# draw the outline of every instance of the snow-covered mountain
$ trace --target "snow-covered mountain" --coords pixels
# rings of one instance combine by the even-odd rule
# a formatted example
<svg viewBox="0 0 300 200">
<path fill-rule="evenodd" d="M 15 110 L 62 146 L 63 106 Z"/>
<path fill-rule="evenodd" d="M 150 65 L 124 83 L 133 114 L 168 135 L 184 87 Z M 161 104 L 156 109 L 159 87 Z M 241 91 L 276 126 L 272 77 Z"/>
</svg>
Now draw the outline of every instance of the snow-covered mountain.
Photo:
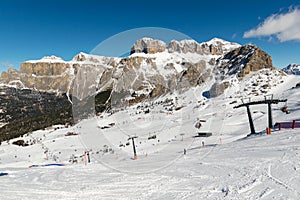
<svg viewBox="0 0 300 200">
<path fill-rule="evenodd" d="M 131 50 L 131 54 L 136 53 L 150 53 L 150 54 L 167 51 L 167 52 L 172 53 L 176 52 L 179 53 L 195 53 L 201 55 L 222 55 L 236 48 L 240 47 L 240 45 L 236 43 L 226 41 L 218 38 L 214 38 L 207 42 L 199 43 L 197 41 L 190 39 L 183 40 L 181 41 L 171 40 L 168 46 L 164 41 L 157 40 L 150 38 L 143 38 L 136 41 Z"/>
<path fill-rule="evenodd" d="M 275 69 L 272 65 L 272 58 L 256 46 L 247 45 L 242 47 L 238 44 L 215 38 L 207 42 L 199 43 L 193 40 L 171 41 L 168 45 L 161 41 L 149 38 L 142 38 L 133 44 L 130 56 L 123 58 L 113 58 L 91 55 L 84 53 L 80 53 L 74 57 L 71 61 L 64 61 L 60 58 L 53 56 L 45 57 L 40 60 L 33 60 L 27 61 L 21 64 L 20 71 L 12 70 L 3 73 L 0 80 L 4 84 L 12 85 L 23 88 L 35 89 L 41 91 L 66 93 L 77 97 L 80 99 L 97 92 L 106 91 L 110 90 L 115 92 L 126 91 L 134 92 L 139 94 L 150 95 L 153 97 L 161 95 L 177 90 L 181 90 L 201 84 L 217 77 L 223 79 L 229 76 L 236 74 L 241 77 L 253 71 L 258 71 L 265 68 Z"/>
<path fill-rule="evenodd" d="M 45 57 L 40 60 L 23 62 L 20 71 L 11 70 L 1 75 L 0 102 L 0 136 L 3 140 L 0 146 L 0 170 L 1 186 L 0 199 L 200 199 L 297 199 L 299 195 L 299 129 L 286 128 L 280 131 L 275 127 L 270 135 L 266 135 L 265 129 L 268 125 L 267 105 L 256 105 L 250 107 L 257 135 L 247 136 L 250 132 L 248 122 L 247 112 L 245 108 L 233 109 L 239 104 L 271 98 L 287 99 L 287 103 L 272 104 L 273 122 L 290 122 L 300 119 L 300 97 L 299 76 L 286 74 L 272 66 L 272 57 L 255 45 L 240 45 L 215 38 L 208 42 L 201 43 L 191 40 L 164 42 L 148 38 L 144 38 L 136 42 L 131 49 L 131 55 L 124 58 L 112 58 L 79 53 L 70 61 L 64 61 L 56 56 Z M 84 117 L 75 123 L 69 118 L 71 113 Z M 283 106 L 289 110 L 290 114 L 282 113 Z M 208 137 L 198 137 L 199 133 L 212 135 Z M 137 155 L 133 156 L 133 145 Z"/>
<path fill-rule="evenodd" d="M 213 68 L 213 61 L 219 58 L 234 49 L 241 45 L 215 38 L 207 42 L 199 43 L 193 40 L 172 41 L 167 45 L 162 41 L 149 38 L 142 38 L 134 43 L 131 49 L 131 56 L 123 58 L 111 58 L 100 56 L 86 54 L 81 52 L 70 61 L 64 61 L 60 58 L 53 56 L 45 57 L 39 60 L 30 60 L 21 64 L 20 71 L 12 70 L 3 73 L 0 79 L 2 83 L 19 87 L 24 88 L 36 89 L 40 91 L 68 93 L 69 95 L 75 91 L 81 91 L 85 88 L 74 88 L 74 81 L 79 81 L 79 76 L 83 82 L 82 75 L 88 73 L 89 79 L 87 77 L 88 87 L 101 91 L 110 89 L 114 86 L 116 91 L 125 90 L 137 90 L 140 88 L 151 91 L 156 88 L 162 87 L 166 90 L 171 91 L 177 87 L 182 78 L 188 78 L 189 84 L 196 85 L 198 81 L 204 81 L 203 79 L 210 74 L 205 72 Z M 76 94 L 82 97 L 87 94 Z M 202 80 L 196 80 L 201 76 Z M 160 94 L 166 93 L 160 90 Z"/>
<path fill-rule="evenodd" d="M 40 60 L 32 60 L 22 63 L 19 71 L 11 69 L 2 73 L 0 81 L 3 85 L 16 88 L 17 92 L 9 98 L 17 99 L 22 92 L 17 90 L 27 89 L 59 95 L 63 98 L 66 96 L 69 102 L 63 101 L 64 107 L 69 109 L 59 111 L 63 113 L 71 113 L 70 107 L 84 107 L 72 112 L 80 118 L 84 118 L 94 113 L 94 108 L 98 114 L 112 105 L 120 108 L 142 102 L 148 99 L 152 100 L 171 93 L 182 93 L 194 87 L 205 85 L 207 91 L 203 91 L 206 98 L 219 96 L 225 93 L 228 89 L 237 85 L 245 87 L 242 92 L 238 90 L 232 94 L 241 96 L 265 94 L 273 87 L 281 82 L 284 74 L 273 67 L 271 57 L 255 45 L 241 45 L 215 38 L 207 42 L 199 43 L 193 40 L 171 41 L 168 45 L 164 42 L 149 38 L 142 38 L 134 43 L 131 49 L 131 55 L 123 58 L 106 57 L 81 53 L 77 54 L 70 62 L 54 56 L 45 57 Z M 27 117 L 27 112 L 44 114 L 44 110 L 48 110 L 47 99 L 41 101 L 40 106 L 28 106 L 22 103 L 18 104 L 22 107 L 23 118 Z M 0 134 L 5 135 L 6 130 L 18 132 L 12 122 L 19 119 L 18 123 L 23 121 L 16 112 L 8 116 L 3 115 L 1 119 L 8 124 L 0 130 Z M 244 77 L 248 74 L 260 77 L 266 75 L 269 80 L 255 83 L 244 83 Z M 14 109 L 3 104 L 1 109 L 5 112 Z M 47 113 L 50 119 L 55 118 L 58 113 Z M 88 109 L 85 107 L 92 102 L 96 98 L 95 105 Z M 41 122 L 36 128 L 45 128 Z M 37 112 L 30 110 L 38 108 Z M 61 115 L 69 118 L 68 114 Z M 36 100 L 31 99 L 33 105 Z M 37 115 L 35 121 L 41 116 Z"/>
<path fill-rule="evenodd" d="M 285 72 L 288 74 L 291 74 L 300 75 L 300 65 L 296 64 L 291 64 L 286 67 L 281 70 Z"/>
</svg>

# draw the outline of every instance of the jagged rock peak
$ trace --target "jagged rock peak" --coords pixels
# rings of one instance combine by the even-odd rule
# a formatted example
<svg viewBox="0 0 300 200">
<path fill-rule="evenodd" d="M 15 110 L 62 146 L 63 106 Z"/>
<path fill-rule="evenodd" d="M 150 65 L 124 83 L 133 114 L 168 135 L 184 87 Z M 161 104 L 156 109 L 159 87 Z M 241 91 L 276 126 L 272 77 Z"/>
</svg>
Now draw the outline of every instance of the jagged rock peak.
<svg viewBox="0 0 300 200">
<path fill-rule="evenodd" d="M 179 41 L 173 40 L 171 40 L 168 46 L 168 51 L 171 53 L 175 52 L 182 53 L 194 53 L 203 54 L 203 48 L 201 48 L 200 44 L 194 40 L 190 39 L 187 39 Z M 209 50 L 207 46 L 207 55 L 209 52 Z"/>
<path fill-rule="evenodd" d="M 73 58 L 69 63 L 77 65 L 80 64 L 97 65 L 105 66 L 110 68 L 116 66 L 116 64 L 119 60 L 119 58 L 114 57 L 98 56 L 100 55 L 89 54 L 82 52 L 79 53 L 73 57 Z"/>
<path fill-rule="evenodd" d="M 212 45 L 222 44 L 226 44 L 239 45 L 239 44 L 232 42 L 230 42 L 220 38 L 215 38 L 217 37 L 213 38 L 210 40 L 204 43 L 207 43 L 209 45 L 214 44 Z"/>
<path fill-rule="evenodd" d="M 236 43 L 226 41 L 218 38 L 214 38 L 207 42 L 199 43 L 192 39 L 187 39 L 179 41 L 175 40 L 171 40 L 167 46 L 164 41 L 157 40 L 150 38 L 144 38 L 137 40 L 134 44 L 131 49 L 131 54 L 136 53 L 145 53 L 152 54 L 162 52 L 167 50 L 170 53 L 178 52 L 179 53 L 196 53 L 202 55 L 222 55 L 237 48 L 242 46 Z"/>
<path fill-rule="evenodd" d="M 223 55 L 223 54 L 233 50 L 241 46 L 242 45 L 240 45 L 236 43 L 230 42 L 217 38 L 213 38 L 213 39 L 207 42 L 199 43 L 194 40 L 190 39 L 179 41 L 173 40 L 169 43 L 168 50 L 171 54 L 173 52 L 186 53 L 196 53 L 202 55 Z"/>
<path fill-rule="evenodd" d="M 233 42 L 230 42 L 219 38 L 214 38 L 212 39 L 207 42 L 203 42 L 205 43 L 209 45 L 209 46 L 213 46 L 218 47 L 218 46 L 222 48 L 222 51 L 226 53 L 231 51 L 237 48 L 241 47 L 241 45 L 237 43 Z"/>
<path fill-rule="evenodd" d="M 172 42 L 176 42 L 183 46 L 184 45 L 189 45 L 200 44 L 198 42 L 192 39 L 186 39 L 179 41 L 175 40 L 171 40 L 170 44 Z"/>
<path fill-rule="evenodd" d="M 288 74 L 300 75 L 300 64 L 298 64 L 292 63 L 294 64 L 290 64 L 286 67 L 281 70 L 285 72 Z"/>
<path fill-rule="evenodd" d="M 272 63 L 272 57 L 255 45 L 251 44 L 250 44 L 243 46 L 235 49 L 235 50 L 229 52 L 222 57 L 217 60 L 217 66 L 215 69 L 215 73 L 220 73 L 222 76 L 227 75 L 233 75 L 235 74 L 239 76 L 239 77 L 243 77 L 253 71 L 258 71 L 262 69 L 271 69 L 271 70 L 275 69 L 275 68 Z"/>
<path fill-rule="evenodd" d="M 137 40 L 131 48 L 131 53 L 129 54 L 138 53 L 147 53 L 152 54 L 165 51 L 167 46 L 166 46 L 165 42 L 164 42 L 160 40 L 156 40 L 151 38 L 148 38 L 144 37 L 146 38 L 142 38 L 138 40 Z"/>
<path fill-rule="evenodd" d="M 85 61 L 89 55 L 83 52 L 78 53 L 77 56 L 76 54 L 72 60 L 73 61 Z"/>
</svg>

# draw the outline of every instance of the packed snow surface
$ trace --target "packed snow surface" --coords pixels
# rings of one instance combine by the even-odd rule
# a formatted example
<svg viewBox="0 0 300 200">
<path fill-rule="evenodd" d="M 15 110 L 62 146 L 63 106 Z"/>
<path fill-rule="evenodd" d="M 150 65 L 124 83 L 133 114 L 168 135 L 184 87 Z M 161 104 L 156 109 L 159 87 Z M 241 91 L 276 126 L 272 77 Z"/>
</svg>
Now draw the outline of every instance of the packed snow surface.
<svg viewBox="0 0 300 200">
<path fill-rule="evenodd" d="M 36 131 L 25 136 L 8 142 L 3 141 L 0 147 L 0 199 L 300 199 L 300 185 L 300 136 L 299 129 L 274 129 L 271 135 L 266 135 L 264 131 L 268 123 L 267 116 L 267 105 L 259 105 L 251 107 L 252 114 L 256 130 L 259 134 L 247 137 L 250 132 L 245 108 L 233 109 L 233 107 L 241 103 L 240 99 L 232 95 L 245 86 L 246 82 L 230 89 L 217 98 L 207 99 L 202 96 L 203 92 L 210 88 L 209 84 L 193 88 L 183 93 L 172 94 L 119 110 L 113 114 L 107 113 L 83 120 L 74 126 L 54 126 L 44 130 Z M 290 75 L 269 91 L 276 98 L 288 98 L 287 104 L 290 114 L 283 113 L 281 109 L 285 104 L 272 105 L 274 122 L 290 122 L 294 120 L 300 121 L 300 89 L 294 87 L 299 81 L 299 76 Z M 127 139 L 136 135 L 135 142 L 138 160 L 134 160 L 132 141 Z M 27 141 L 30 145 L 24 147 L 13 145 L 12 142 L 20 139 Z M 212 137 L 194 137 L 199 132 L 212 132 Z M 201 129 L 194 128 L 197 121 L 202 123 Z M 263 94 L 252 99 L 264 99 Z M 54 165 L 47 166 L 47 164 L 64 164 L 64 166 Z M 84 154 L 85 150 L 90 155 Z"/>
</svg>

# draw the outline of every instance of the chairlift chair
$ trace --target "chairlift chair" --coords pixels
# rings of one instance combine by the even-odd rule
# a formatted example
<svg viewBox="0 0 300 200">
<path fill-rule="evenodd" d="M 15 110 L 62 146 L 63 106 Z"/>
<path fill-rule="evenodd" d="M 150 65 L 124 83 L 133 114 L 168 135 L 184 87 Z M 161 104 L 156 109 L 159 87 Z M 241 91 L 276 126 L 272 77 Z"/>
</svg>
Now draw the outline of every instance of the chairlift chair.
<svg viewBox="0 0 300 200">
<path fill-rule="evenodd" d="M 199 121 L 195 124 L 195 128 L 200 129 L 202 125 Z"/>
<path fill-rule="evenodd" d="M 287 106 L 287 102 L 285 102 L 285 104 L 281 109 L 281 111 L 287 114 L 290 114 L 290 110 L 286 109 L 289 108 Z"/>
</svg>

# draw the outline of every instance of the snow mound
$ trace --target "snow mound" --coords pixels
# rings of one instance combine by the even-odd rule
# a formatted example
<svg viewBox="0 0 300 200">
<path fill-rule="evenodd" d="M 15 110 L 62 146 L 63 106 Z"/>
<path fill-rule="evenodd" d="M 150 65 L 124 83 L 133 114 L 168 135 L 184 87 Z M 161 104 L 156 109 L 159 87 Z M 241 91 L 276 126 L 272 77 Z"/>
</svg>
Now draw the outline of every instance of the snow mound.
<svg viewBox="0 0 300 200">
<path fill-rule="evenodd" d="M 52 63 L 65 63 L 65 61 L 60 57 L 54 56 L 56 55 L 53 55 L 49 56 L 45 56 L 38 60 L 30 60 L 25 62 L 28 63 L 37 63 L 41 62 Z"/>
</svg>

